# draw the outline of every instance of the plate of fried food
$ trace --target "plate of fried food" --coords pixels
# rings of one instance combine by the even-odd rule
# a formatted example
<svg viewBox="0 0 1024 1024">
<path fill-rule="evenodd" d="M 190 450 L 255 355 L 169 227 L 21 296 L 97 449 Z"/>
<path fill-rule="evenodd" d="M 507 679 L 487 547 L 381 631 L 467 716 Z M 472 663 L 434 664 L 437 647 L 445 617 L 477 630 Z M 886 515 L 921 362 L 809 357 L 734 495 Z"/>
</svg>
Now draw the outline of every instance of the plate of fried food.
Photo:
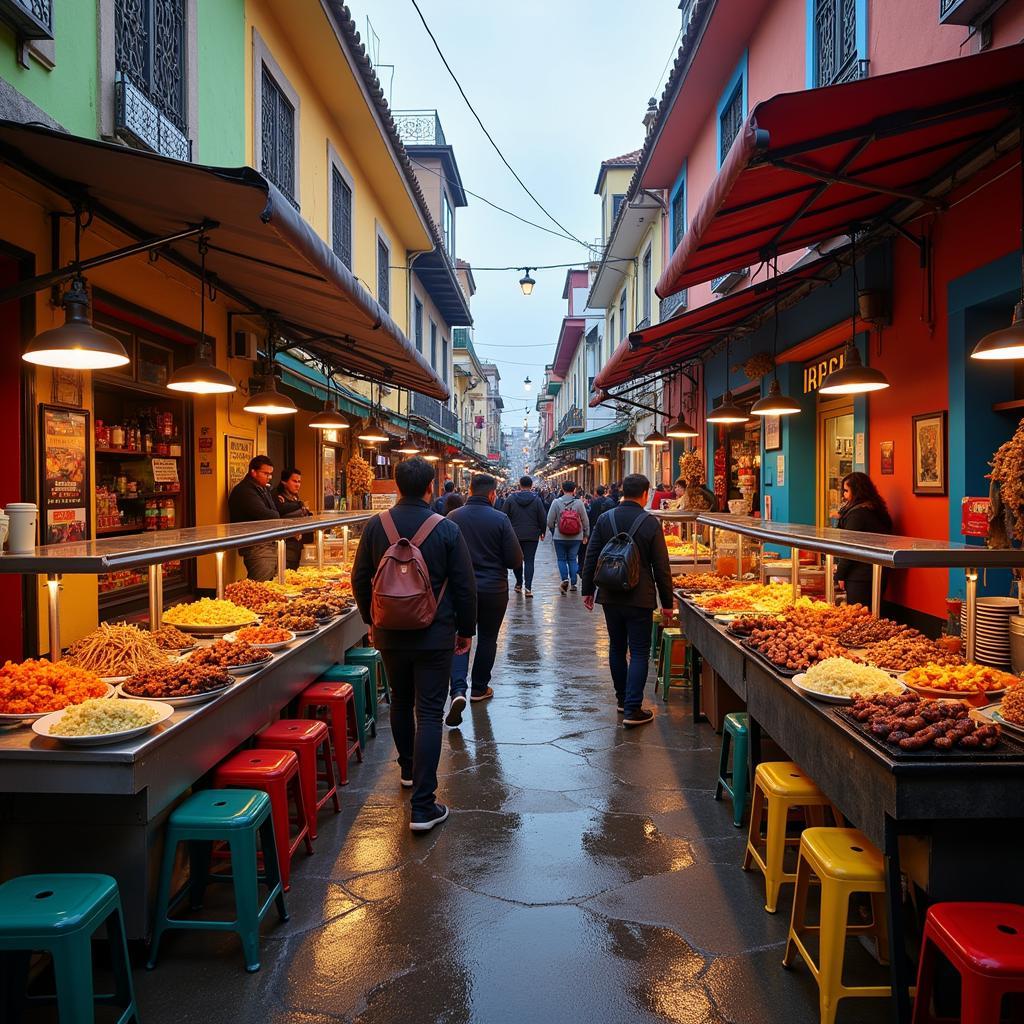
<svg viewBox="0 0 1024 1024">
<path fill-rule="evenodd" d="M 1018 734 L 1024 734 L 1024 687 L 1018 684 L 1007 689 L 998 705 L 993 705 L 979 709 L 975 714 L 1004 727 Z"/>
<path fill-rule="evenodd" d="M 7 661 L 0 669 L 0 725 L 10 726 L 28 724 L 56 711 L 93 699 L 105 699 L 113 696 L 115 688 L 103 681 L 93 672 L 70 665 L 66 660 L 54 663 L 46 659 L 29 659 L 22 662 Z"/>
<path fill-rule="evenodd" d="M 195 639 L 173 626 L 167 625 L 153 631 L 151 635 L 159 648 L 167 653 L 182 655 L 192 650 L 197 646 Z"/>
<path fill-rule="evenodd" d="M 192 602 L 173 606 L 163 616 L 163 621 L 187 633 L 224 633 L 254 623 L 257 617 L 250 609 L 239 606 L 228 600 L 209 598 L 203 598 Z"/>
<path fill-rule="evenodd" d="M 956 697 L 976 707 L 981 707 L 998 700 L 1008 688 L 1020 683 L 1020 677 L 993 667 L 972 663 L 957 666 L 929 663 L 906 671 L 900 678 L 909 687 L 922 696 L 938 698 Z"/>
<path fill-rule="evenodd" d="M 262 625 L 267 626 L 273 625 L 290 631 L 297 637 L 308 636 L 316 633 L 320 627 L 313 616 L 293 613 L 286 609 L 281 611 L 275 611 L 262 617 Z"/>
<path fill-rule="evenodd" d="M 274 658 L 270 651 L 242 642 L 231 642 L 221 638 L 211 644 L 192 653 L 188 659 L 188 663 L 198 666 L 203 665 L 222 668 L 235 675 L 244 675 L 264 667 Z"/>
<path fill-rule="evenodd" d="M 282 627 L 264 623 L 258 626 L 250 626 L 224 635 L 223 639 L 228 642 L 239 642 L 246 643 L 254 647 L 271 651 L 282 649 L 295 640 L 295 634 L 291 631 Z"/>
<path fill-rule="evenodd" d="M 105 682 L 114 685 L 123 681 L 135 673 L 151 667 L 166 667 L 172 663 L 171 655 L 159 646 L 153 634 L 137 626 L 124 623 L 113 624 L 101 623 L 99 627 L 70 645 L 64 660 L 70 665 L 95 673 Z"/>
<path fill-rule="evenodd" d="M 191 664 L 187 661 L 165 668 L 156 668 L 138 673 L 119 685 L 116 690 L 119 697 L 135 700 L 157 700 L 177 707 L 203 703 L 213 699 L 234 683 L 234 677 L 224 669 L 209 665 Z"/>
</svg>

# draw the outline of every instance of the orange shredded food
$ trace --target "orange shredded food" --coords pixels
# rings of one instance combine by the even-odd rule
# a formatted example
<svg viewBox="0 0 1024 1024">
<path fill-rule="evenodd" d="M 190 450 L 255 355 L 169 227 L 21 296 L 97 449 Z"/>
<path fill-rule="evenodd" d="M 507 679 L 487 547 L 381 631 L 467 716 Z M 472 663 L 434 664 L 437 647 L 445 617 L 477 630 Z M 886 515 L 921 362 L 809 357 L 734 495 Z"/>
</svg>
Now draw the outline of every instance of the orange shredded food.
<svg viewBox="0 0 1024 1024">
<path fill-rule="evenodd" d="M 55 664 L 45 659 L 30 659 L 20 663 L 8 661 L 0 668 L 0 714 L 35 714 L 51 712 L 95 698 L 104 696 L 109 690 L 95 673 L 61 662 Z"/>
</svg>

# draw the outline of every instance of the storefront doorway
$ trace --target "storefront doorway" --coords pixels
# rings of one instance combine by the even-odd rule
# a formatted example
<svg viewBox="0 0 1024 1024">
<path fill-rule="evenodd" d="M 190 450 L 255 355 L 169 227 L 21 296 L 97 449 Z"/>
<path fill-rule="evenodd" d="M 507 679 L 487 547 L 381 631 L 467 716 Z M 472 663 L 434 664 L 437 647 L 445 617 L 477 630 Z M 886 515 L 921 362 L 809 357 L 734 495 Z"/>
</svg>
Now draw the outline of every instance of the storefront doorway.
<svg viewBox="0 0 1024 1024">
<path fill-rule="evenodd" d="M 735 403 L 750 416 L 746 423 L 717 427 L 718 439 L 714 454 L 713 476 L 716 501 L 720 511 L 730 511 L 729 501 L 743 502 L 749 514 L 760 513 L 762 485 L 761 446 L 762 419 L 750 414 L 750 409 L 760 396 L 758 389 L 752 389 L 734 396 Z"/>
<path fill-rule="evenodd" d="M 816 493 L 816 522 L 818 526 L 835 526 L 838 520 L 840 506 L 842 502 L 841 485 L 842 478 L 854 469 L 854 407 L 851 399 L 828 401 L 819 398 L 818 407 Z"/>
</svg>

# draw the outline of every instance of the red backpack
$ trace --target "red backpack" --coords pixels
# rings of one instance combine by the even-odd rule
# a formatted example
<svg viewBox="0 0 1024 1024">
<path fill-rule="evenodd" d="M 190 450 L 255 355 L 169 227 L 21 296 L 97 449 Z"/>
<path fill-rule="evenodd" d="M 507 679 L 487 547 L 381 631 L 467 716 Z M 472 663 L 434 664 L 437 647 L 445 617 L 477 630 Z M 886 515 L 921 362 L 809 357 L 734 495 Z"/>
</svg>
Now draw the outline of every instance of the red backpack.
<svg viewBox="0 0 1024 1024">
<path fill-rule="evenodd" d="M 572 506 L 577 499 L 574 498 L 569 505 L 564 506 L 561 511 L 558 521 L 558 531 L 565 536 L 576 536 L 580 534 L 582 530 L 582 521 L 578 511 Z"/>
<path fill-rule="evenodd" d="M 371 618 L 374 627 L 389 630 L 413 630 L 428 628 L 433 622 L 447 585 L 447 580 L 435 599 L 428 569 L 420 547 L 438 524 L 445 520 L 441 515 L 431 514 L 411 539 L 401 538 L 394 524 L 390 511 L 384 510 L 379 517 L 390 545 L 383 554 L 372 582 Z"/>
</svg>

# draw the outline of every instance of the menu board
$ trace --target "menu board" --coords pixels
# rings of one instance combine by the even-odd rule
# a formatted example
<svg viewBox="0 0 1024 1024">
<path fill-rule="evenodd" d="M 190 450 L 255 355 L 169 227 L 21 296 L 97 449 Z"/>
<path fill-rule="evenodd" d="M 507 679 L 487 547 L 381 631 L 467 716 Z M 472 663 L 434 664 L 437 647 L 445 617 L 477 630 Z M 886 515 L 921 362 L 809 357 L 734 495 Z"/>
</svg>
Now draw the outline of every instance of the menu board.
<svg viewBox="0 0 1024 1024">
<path fill-rule="evenodd" d="M 228 494 L 249 472 L 249 464 L 254 456 L 255 444 L 254 439 L 225 435 L 226 457 L 226 481 Z"/>
<path fill-rule="evenodd" d="M 158 458 L 154 457 L 151 461 L 153 479 L 155 483 L 179 483 L 177 459 L 167 458 Z"/>
<path fill-rule="evenodd" d="M 372 511 L 380 511 L 391 508 L 397 503 L 397 493 L 375 493 L 370 495 L 370 506 Z"/>
<path fill-rule="evenodd" d="M 89 529 L 89 414 L 88 410 L 40 405 L 40 524 L 41 544 L 56 544 L 87 540 Z"/>
</svg>

